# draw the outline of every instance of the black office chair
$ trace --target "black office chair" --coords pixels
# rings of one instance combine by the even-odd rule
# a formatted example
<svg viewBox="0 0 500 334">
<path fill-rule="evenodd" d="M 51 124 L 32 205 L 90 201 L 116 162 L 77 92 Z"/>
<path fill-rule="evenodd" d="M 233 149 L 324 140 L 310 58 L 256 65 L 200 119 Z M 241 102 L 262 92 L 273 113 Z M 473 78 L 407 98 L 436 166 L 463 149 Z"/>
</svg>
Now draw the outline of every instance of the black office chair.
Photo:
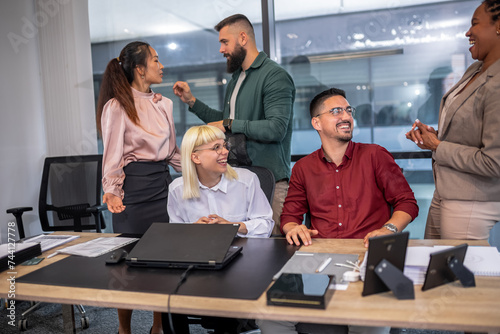
<svg viewBox="0 0 500 334">
<path fill-rule="evenodd" d="M 274 174 L 268 169 L 264 167 L 256 166 L 237 166 L 240 168 L 244 168 L 249 170 L 253 172 L 259 177 L 260 185 L 268 200 L 271 205 L 273 200 L 275 187 L 275 181 Z"/>
<path fill-rule="evenodd" d="M 102 211 L 108 207 L 101 204 L 102 155 L 82 155 L 77 156 L 47 157 L 44 162 L 39 199 L 39 217 L 43 231 L 72 231 L 81 232 L 85 230 L 96 230 L 99 234 L 105 226 Z M 32 206 L 7 209 L 7 213 L 11 213 L 15 216 L 20 240 L 25 237 L 22 216 L 24 212 L 33 210 Z M 37 308 L 40 303 L 32 303 L 31 307 L 21 314 L 21 318 L 18 322 L 18 327 L 22 331 L 28 328 L 26 316 Z M 81 314 L 81 327 L 84 329 L 89 327 L 89 320 L 82 305 L 76 305 Z"/>
<path fill-rule="evenodd" d="M 204 329 L 214 330 L 214 333 L 221 333 L 229 331 L 233 332 L 236 331 L 242 334 L 260 333 L 253 319 L 235 319 L 211 317 L 203 317 L 189 316 L 187 321 L 191 324 L 200 324 Z M 260 185 L 270 204 L 272 204 L 275 187 L 275 180 L 274 175 L 268 168 L 257 166 L 235 166 L 235 167 L 248 169 L 256 174 L 259 179 Z"/>
<path fill-rule="evenodd" d="M 41 225 L 43 231 L 72 231 L 81 232 L 85 230 L 96 230 L 99 234 L 105 226 L 102 211 L 106 209 L 106 205 L 101 205 L 102 155 L 82 155 L 78 156 L 49 157 L 45 159 L 41 183 L 39 199 L 39 217 Z M 11 213 L 15 216 L 20 239 L 25 237 L 22 215 L 24 212 L 33 210 L 32 206 L 7 209 L 7 213 Z"/>
</svg>

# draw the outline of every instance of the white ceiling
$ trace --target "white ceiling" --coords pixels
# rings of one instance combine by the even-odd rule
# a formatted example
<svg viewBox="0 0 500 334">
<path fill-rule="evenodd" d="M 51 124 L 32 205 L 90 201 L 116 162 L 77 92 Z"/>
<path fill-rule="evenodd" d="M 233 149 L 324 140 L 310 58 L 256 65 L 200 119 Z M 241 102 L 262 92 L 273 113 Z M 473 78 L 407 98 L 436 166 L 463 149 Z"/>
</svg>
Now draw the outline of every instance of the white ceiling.
<svg viewBox="0 0 500 334">
<path fill-rule="evenodd" d="M 261 23 L 261 11 L 260 0 L 187 0 L 183 1 L 175 0 L 89 0 L 89 15 L 91 39 L 92 43 L 135 38 L 165 34 L 172 34 L 196 30 L 210 29 L 225 17 L 237 13 L 245 14 L 254 23 Z M 391 8 L 431 3 L 453 1 L 451 0 L 315 0 L 274 0 L 275 6 L 275 17 L 277 21 L 303 17 L 309 17 L 369 10 L 386 9 L 390 12 Z"/>
</svg>

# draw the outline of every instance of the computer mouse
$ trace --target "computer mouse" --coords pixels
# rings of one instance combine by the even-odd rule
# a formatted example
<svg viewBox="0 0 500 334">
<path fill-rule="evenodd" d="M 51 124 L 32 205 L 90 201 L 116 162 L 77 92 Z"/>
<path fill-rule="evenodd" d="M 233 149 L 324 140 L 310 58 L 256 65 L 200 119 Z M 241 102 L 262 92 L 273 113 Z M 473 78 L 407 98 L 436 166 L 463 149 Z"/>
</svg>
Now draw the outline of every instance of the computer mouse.
<svg viewBox="0 0 500 334">
<path fill-rule="evenodd" d="M 128 252 L 123 249 L 120 249 L 113 251 L 110 256 L 106 261 L 106 264 L 117 264 L 123 261 L 128 256 Z"/>
</svg>

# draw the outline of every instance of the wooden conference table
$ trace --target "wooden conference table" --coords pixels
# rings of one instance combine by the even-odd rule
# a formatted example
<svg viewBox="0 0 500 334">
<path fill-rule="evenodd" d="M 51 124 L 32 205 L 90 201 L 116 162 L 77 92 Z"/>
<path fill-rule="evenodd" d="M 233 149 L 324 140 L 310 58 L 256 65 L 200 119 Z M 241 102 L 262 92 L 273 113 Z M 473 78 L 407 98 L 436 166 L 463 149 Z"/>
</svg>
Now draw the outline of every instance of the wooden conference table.
<svg viewBox="0 0 500 334">
<path fill-rule="evenodd" d="M 335 291 L 326 310 L 271 306 L 267 306 L 265 292 L 256 300 L 175 295 L 171 297 L 171 312 L 189 314 L 254 319 L 287 320 L 316 323 L 362 325 L 474 332 L 500 332 L 500 277 L 476 277 L 476 288 L 464 288 L 456 282 L 422 292 L 419 286 L 415 286 L 415 300 L 397 300 L 391 292 L 362 297 L 363 282 L 351 283 L 346 291 Z M 71 333 L 74 327 L 72 312 L 71 305 L 80 304 L 101 307 L 124 308 L 166 312 L 168 295 L 163 293 L 149 293 L 107 289 L 97 289 L 45 284 L 33 284 L 17 282 L 15 286 L 15 300 L 33 300 L 67 305 L 63 308 L 65 324 L 65 332 Z M 311 246 L 303 247 L 306 251 L 353 254 L 359 254 L 361 261 L 366 251 L 361 240 L 343 239 L 315 239 Z M 61 260 L 67 256 L 60 255 L 44 260 L 36 266 L 16 266 L 17 278 Z M 409 246 L 456 245 L 464 242 L 457 240 L 410 240 Z M 103 236 L 112 237 L 117 234 L 105 234 L 64 232 L 58 234 L 79 234 L 80 238 L 62 247 Z M 0 297 L 6 298 L 11 284 L 6 280 L 10 277 L 5 270 L 0 275 Z M 468 245 L 488 245 L 485 241 L 468 241 Z M 45 257 L 58 248 L 43 253 Z M 245 283 L 240 281 L 241 289 L 245 289 Z"/>
</svg>

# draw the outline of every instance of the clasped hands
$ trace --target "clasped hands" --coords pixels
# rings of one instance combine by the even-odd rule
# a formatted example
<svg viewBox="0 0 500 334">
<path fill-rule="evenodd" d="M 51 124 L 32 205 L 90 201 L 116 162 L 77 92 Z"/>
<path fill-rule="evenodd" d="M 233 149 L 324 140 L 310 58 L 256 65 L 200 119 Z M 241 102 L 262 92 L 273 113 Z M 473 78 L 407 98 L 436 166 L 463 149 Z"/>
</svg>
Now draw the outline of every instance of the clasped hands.
<svg viewBox="0 0 500 334">
<path fill-rule="evenodd" d="M 239 226 L 238 233 L 243 234 L 247 234 L 248 230 L 245 223 L 241 222 L 231 222 L 215 214 L 211 214 L 207 216 L 209 217 L 204 216 L 198 219 L 195 223 L 196 224 L 239 224 Z"/>
<path fill-rule="evenodd" d="M 234 223 L 230 222 L 223 218 L 215 214 L 211 214 L 207 217 L 205 216 L 198 219 L 195 223 L 196 224 L 232 224 Z"/>
<path fill-rule="evenodd" d="M 406 138 L 414 142 L 419 148 L 434 151 L 436 150 L 441 141 L 437 137 L 438 132 L 432 127 L 422 123 L 417 119 L 413 124 L 411 130 L 406 133 Z"/>
</svg>

